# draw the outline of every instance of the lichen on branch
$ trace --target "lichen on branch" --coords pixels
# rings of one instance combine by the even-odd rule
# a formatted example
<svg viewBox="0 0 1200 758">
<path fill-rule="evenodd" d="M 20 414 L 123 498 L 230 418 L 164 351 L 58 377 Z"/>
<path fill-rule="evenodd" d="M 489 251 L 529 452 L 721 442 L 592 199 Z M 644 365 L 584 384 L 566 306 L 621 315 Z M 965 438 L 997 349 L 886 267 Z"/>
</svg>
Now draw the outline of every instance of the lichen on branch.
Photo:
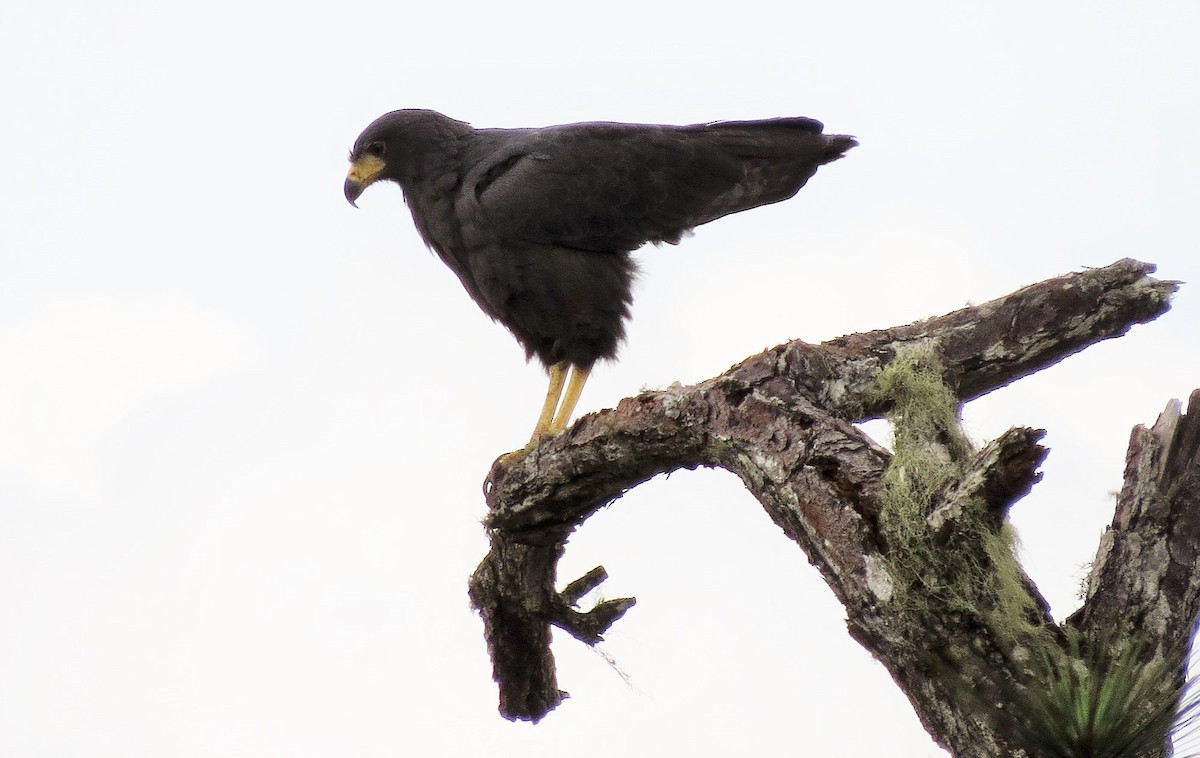
<svg viewBox="0 0 1200 758">
<path fill-rule="evenodd" d="M 887 547 L 887 559 L 895 584 L 893 601 L 919 613 L 961 613 L 979 616 L 1000 636 L 1011 641 L 1039 633 L 1039 609 L 1014 555 L 1015 531 L 1006 523 L 997 523 L 981 495 L 975 493 L 963 499 L 953 518 L 935 520 L 935 510 L 944 502 L 948 491 L 963 478 L 974 447 L 961 427 L 959 399 L 944 380 L 944 368 L 932 340 L 906 347 L 879 373 L 877 390 L 871 402 L 891 408 L 886 417 L 892 425 L 892 457 L 884 473 L 879 495 L 881 531 Z"/>
</svg>

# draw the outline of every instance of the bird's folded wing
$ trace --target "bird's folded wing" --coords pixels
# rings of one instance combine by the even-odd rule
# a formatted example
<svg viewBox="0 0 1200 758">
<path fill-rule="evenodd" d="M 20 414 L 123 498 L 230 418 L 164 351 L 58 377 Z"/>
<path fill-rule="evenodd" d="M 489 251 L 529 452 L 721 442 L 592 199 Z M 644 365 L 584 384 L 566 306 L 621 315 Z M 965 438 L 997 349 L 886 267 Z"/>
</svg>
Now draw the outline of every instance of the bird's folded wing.
<svg viewBox="0 0 1200 758">
<path fill-rule="evenodd" d="M 630 251 L 648 242 L 675 242 L 692 227 L 759 203 L 746 204 L 747 170 L 741 152 L 754 151 L 747 138 L 732 141 L 688 127 L 662 127 L 610 124 L 580 124 L 529 132 L 488 156 L 469 175 L 461 190 L 463 199 L 498 238 L 598 251 Z"/>
</svg>

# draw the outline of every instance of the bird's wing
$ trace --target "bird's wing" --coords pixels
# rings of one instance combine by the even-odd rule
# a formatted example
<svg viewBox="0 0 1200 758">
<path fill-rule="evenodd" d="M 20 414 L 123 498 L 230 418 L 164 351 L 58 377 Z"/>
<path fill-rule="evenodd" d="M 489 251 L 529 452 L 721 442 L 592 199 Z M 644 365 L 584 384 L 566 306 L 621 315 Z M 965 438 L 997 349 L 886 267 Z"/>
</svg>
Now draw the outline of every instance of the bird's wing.
<svg viewBox="0 0 1200 758">
<path fill-rule="evenodd" d="M 684 127 L 666 127 L 617 124 L 582 124 L 521 132 L 503 141 L 470 171 L 462 188 L 464 198 L 498 238 L 600 251 L 632 250 L 647 242 L 675 242 L 691 228 L 730 213 L 792 196 L 821 163 L 831 160 L 820 123 L 806 119 L 780 119 L 766 122 L 732 122 Z"/>
</svg>

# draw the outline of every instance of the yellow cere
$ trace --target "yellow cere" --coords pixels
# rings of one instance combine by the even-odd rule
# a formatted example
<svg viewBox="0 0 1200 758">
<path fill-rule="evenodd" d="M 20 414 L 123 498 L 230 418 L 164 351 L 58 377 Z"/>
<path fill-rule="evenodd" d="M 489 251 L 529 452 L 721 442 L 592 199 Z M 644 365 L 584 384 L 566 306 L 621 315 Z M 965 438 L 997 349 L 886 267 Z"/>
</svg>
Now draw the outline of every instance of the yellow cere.
<svg viewBox="0 0 1200 758">
<path fill-rule="evenodd" d="M 386 164 L 382 158 L 372 155 L 364 155 L 352 162 L 347 177 L 351 180 L 360 184 L 365 184 L 373 180 L 383 169 Z"/>
</svg>

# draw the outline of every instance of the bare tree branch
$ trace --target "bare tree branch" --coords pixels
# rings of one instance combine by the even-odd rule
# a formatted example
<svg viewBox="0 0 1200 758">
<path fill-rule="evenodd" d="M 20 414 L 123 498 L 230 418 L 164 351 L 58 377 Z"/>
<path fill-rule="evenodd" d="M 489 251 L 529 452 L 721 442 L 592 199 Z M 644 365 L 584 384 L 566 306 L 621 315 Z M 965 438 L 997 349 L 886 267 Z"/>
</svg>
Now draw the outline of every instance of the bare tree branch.
<svg viewBox="0 0 1200 758">
<path fill-rule="evenodd" d="M 996 637 L 982 616 L 946 607 L 918 611 L 899 602 L 889 553 L 895 549 L 880 532 L 880 488 L 891 456 L 852 425 L 891 411 L 891 400 L 878 392 L 879 372 L 908 351 L 931 346 L 940 360 L 944 378 L 962 402 L 975 398 L 1166 312 L 1175 283 L 1150 278 L 1154 266 L 1126 259 L 1107 267 L 1046 280 L 999 299 L 926 321 L 812 345 L 797 341 L 768 350 L 705 382 L 643 393 L 620 402 L 616 409 L 590 414 L 509 467 L 494 466 L 485 488 L 489 511 L 486 523 L 492 547 L 471 580 L 471 600 L 482 616 L 498 683 L 502 716 L 537 721 L 561 701 L 549 645 L 549 625 L 557 625 L 589 643 L 597 640 L 634 602 L 624 598 L 583 614 L 573 608 L 582 586 L 556 591 L 556 565 L 571 532 L 597 510 L 658 473 L 699 466 L 720 466 L 738 475 L 772 518 L 806 553 L 847 609 L 849 632 L 887 666 L 936 740 L 952 749 L 969 746 L 971 755 L 1015 755 L 1004 717 L 978 706 L 1021 675 L 1011 645 Z M 1008 507 L 1034 485 L 1044 453 L 1037 430 L 1014 430 L 961 462 L 961 475 L 946 485 L 928 518 L 944 533 L 969 501 L 985 502 L 997 529 Z M 1046 608 L 1032 583 L 1026 583 L 1032 606 Z M 1196 432 L 1182 433 L 1194 456 Z M 589 589 L 602 579 L 594 575 L 583 582 Z M 964 686 L 977 696 L 962 698 Z"/>
</svg>

